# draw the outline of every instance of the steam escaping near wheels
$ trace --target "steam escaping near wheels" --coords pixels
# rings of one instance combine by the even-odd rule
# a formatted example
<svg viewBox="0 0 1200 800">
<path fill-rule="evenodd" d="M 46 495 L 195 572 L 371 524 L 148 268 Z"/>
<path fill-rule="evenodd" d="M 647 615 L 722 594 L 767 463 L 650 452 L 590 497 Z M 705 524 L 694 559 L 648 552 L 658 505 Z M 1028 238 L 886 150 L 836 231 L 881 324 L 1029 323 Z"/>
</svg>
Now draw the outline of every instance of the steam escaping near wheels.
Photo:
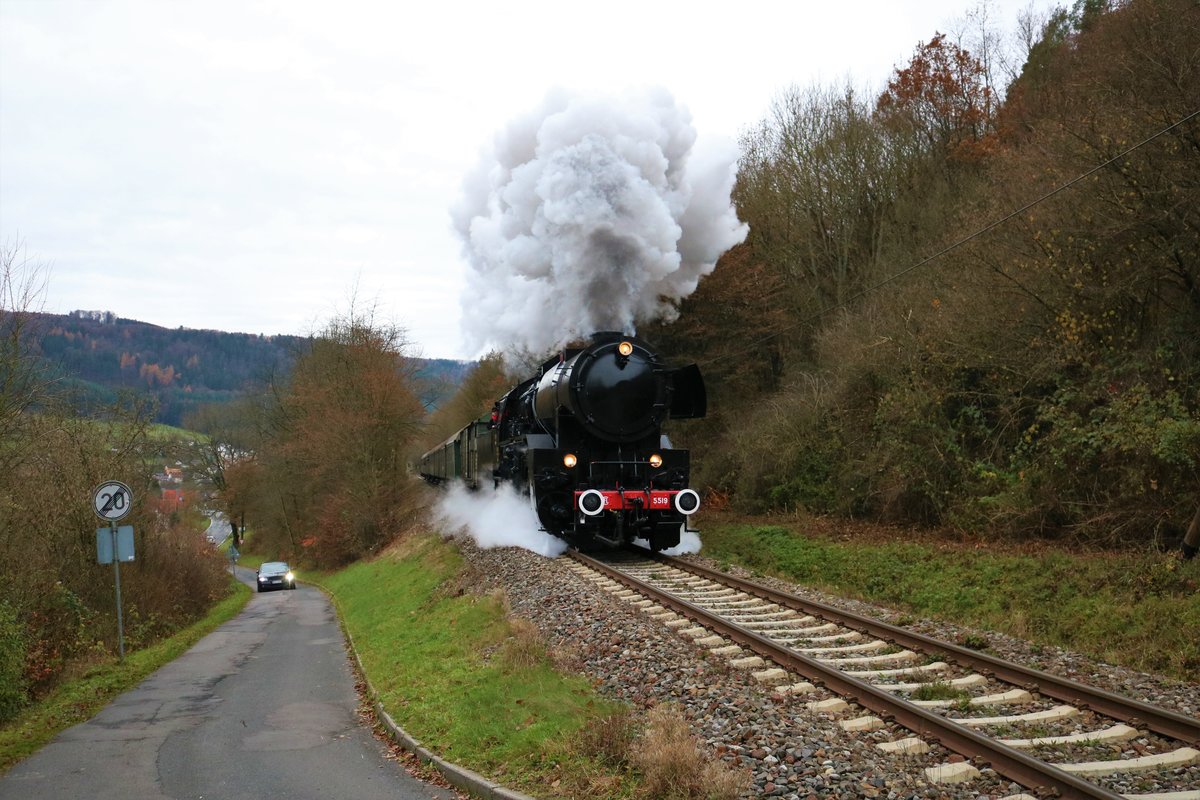
<svg viewBox="0 0 1200 800">
<path fill-rule="evenodd" d="M 435 507 L 436 520 L 449 533 L 469 538 L 482 549 L 510 546 L 520 547 L 542 556 L 553 558 L 563 553 L 568 547 L 566 542 L 539 529 L 539 522 L 527 499 L 505 484 L 496 489 L 481 488 L 477 491 L 470 491 L 460 482 L 454 482 L 441 498 Z M 663 551 L 665 555 L 675 556 L 701 552 L 701 541 L 696 532 L 681 529 L 680 545 Z M 633 544 L 649 549 L 649 543 L 643 539 L 636 539 Z"/>
<path fill-rule="evenodd" d="M 702 547 L 702 543 L 696 531 L 689 531 L 691 530 L 681 529 L 680 544 L 662 551 L 662 555 L 673 556 L 677 556 L 689 554 L 699 553 Z M 650 544 L 644 539 L 636 539 L 632 542 L 637 546 L 650 549 Z"/>
<path fill-rule="evenodd" d="M 733 142 L 699 143 L 689 112 L 662 88 L 619 97 L 572 94 L 559 89 L 548 94 L 541 107 L 500 131 L 474 171 L 465 178 L 461 197 L 451 214 L 471 268 L 463 298 L 463 328 L 470 348 L 543 353 L 598 330 L 635 333 L 639 324 L 676 318 L 676 303 L 694 292 L 700 279 L 711 273 L 721 254 L 744 239 L 749 228 L 738 220 L 730 196 L 736 174 L 737 149 Z"/>
<path fill-rule="evenodd" d="M 565 542 L 539 529 L 540 524 L 526 497 L 519 495 L 507 484 L 503 484 L 497 489 L 482 488 L 475 492 L 470 491 L 460 482 L 454 482 L 435 507 L 436 519 L 449 532 L 469 537 L 482 549 L 509 546 L 517 546 L 546 557 L 556 557 L 568 548 Z"/>
</svg>

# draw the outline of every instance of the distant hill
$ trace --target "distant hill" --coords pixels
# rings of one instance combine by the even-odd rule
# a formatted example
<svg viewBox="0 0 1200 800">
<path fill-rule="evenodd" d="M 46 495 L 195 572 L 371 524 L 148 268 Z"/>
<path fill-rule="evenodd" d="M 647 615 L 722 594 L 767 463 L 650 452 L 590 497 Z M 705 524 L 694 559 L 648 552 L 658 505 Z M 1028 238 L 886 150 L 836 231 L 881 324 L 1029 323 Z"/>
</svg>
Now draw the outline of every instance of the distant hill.
<svg viewBox="0 0 1200 800">
<path fill-rule="evenodd" d="M 265 383 L 271 376 L 286 373 L 307 339 L 299 336 L 273 336 L 180 328 L 172 329 L 118 317 L 110 312 L 76 311 L 66 315 L 40 314 L 34 317 L 32 344 L 44 359 L 47 371 L 74 391 L 81 406 L 112 403 L 123 389 L 151 394 L 158 402 L 156 421 L 179 426 L 189 411 L 202 404 L 228 402 Z M 470 363 L 444 359 L 417 359 L 426 405 L 435 406 L 448 394 L 470 367 Z"/>
</svg>

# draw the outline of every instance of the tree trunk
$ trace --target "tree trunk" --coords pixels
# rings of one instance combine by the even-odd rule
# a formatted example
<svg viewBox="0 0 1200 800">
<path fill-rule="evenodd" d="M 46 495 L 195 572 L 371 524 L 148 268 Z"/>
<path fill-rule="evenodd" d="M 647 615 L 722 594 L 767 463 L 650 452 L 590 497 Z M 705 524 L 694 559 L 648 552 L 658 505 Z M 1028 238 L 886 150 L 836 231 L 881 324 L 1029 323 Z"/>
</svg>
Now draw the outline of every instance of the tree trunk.
<svg viewBox="0 0 1200 800">
<path fill-rule="evenodd" d="M 1200 548 L 1200 507 L 1198 507 L 1185 536 L 1182 545 L 1183 558 L 1188 561 L 1195 556 Z"/>
</svg>

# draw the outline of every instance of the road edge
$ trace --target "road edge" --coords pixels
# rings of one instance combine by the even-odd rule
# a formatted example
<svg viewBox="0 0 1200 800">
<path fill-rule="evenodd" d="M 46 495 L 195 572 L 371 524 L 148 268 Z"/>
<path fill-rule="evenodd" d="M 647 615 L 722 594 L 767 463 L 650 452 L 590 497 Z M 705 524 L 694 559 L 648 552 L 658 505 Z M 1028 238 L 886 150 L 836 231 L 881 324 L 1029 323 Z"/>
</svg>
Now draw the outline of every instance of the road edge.
<svg viewBox="0 0 1200 800">
<path fill-rule="evenodd" d="M 392 740 L 398 745 L 438 771 L 448 783 L 458 789 L 482 800 L 537 800 L 534 797 L 503 786 L 471 770 L 443 759 L 427 748 L 397 724 L 383 706 L 378 693 L 369 679 L 351 635 L 344 622 L 334 594 L 320 584 L 307 583 L 327 596 L 334 610 L 348 651 L 353 658 L 355 668 L 362 680 L 365 691 L 375 713 Z"/>
</svg>

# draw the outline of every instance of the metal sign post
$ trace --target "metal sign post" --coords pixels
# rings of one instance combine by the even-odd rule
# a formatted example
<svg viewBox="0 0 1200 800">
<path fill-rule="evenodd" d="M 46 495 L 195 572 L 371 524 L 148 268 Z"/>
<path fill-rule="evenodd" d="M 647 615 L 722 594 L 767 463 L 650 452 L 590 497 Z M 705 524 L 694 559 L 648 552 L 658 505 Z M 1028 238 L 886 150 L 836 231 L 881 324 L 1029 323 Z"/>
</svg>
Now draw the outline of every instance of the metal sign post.
<svg viewBox="0 0 1200 800">
<path fill-rule="evenodd" d="M 124 663 L 123 618 L 121 597 L 119 564 L 121 560 L 133 561 L 133 526 L 117 526 L 117 522 L 129 514 L 132 507 L 132 490 L 125 484 L 118 481 L 107 481 L 94 491 L 94 510 L 101 519 L 109 522 L 109 527 L 97 529 L 98 563 L 105 564 L 110 558 L 114 568 L 118 635 L 119 662 Z M 109 548 L 103 541 L 107 532 Z"/>
<path fill-rule="evenodd" d="M 113 557 L 115 588 L 115 595 L 117 615 L 119 659 L 120 663 L 124 663 L 123 624 L 123 608 L 121 598 L 119 558 Z M 117 535 L 118 529 L 115 521 L 110 524 L 110 532 L 114 554 L 117 548 Z"/>
</svg>

